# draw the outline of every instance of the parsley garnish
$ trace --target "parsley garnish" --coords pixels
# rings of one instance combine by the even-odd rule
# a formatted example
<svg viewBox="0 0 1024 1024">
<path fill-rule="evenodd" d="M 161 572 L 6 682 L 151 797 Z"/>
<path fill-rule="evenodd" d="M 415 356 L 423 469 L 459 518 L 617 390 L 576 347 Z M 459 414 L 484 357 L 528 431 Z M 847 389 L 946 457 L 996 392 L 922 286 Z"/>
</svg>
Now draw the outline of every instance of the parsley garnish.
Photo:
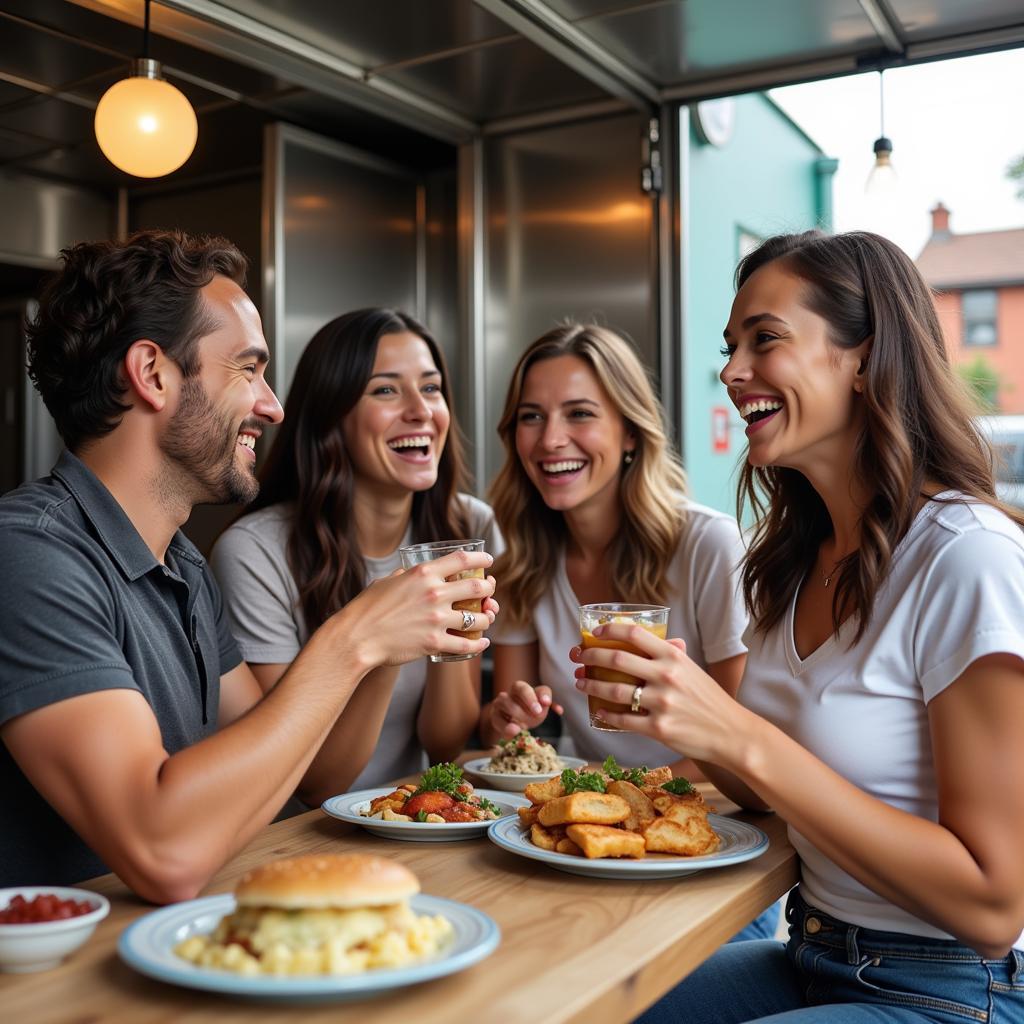
<svg viewBox="0 0 1024 1024">
<path fill-rule="evenodd" d="M 463 784 L 463 775 L 462 768 L 454 763 L 441 763 L 430 767 L 423 773 L 416 794 L 427 792 L 438 791 L 446 793 L 457 800 L 465 800 L 465 795 L 459 793 L 458 787 Z"/>
<path fill-rule="evenodd" d="M 582 790 L 598 792 L 602 793 L 606 792 L 606 785 L 604 777 L 599 772 L 578 772 L 572 769 L 564 769 L 560 776 L 565 793 L 569 794 Z"/>
<path fill-rule="evenodd" d="M 521 740 L 532 740 L 533 738 L 531 733 L 527 730 L 521 730 L 516 736 L 498 741 L 498 746 L 504 749 L 517 744 Z"/>
<path fill-rule="evenodd" d="M 601 766 L 605 774 L 615 781 L 627 781 L 638 787 L 642 786 L 644 779 L 648 772 L 646 764 L 638 768 L 628 769 L 621 768 L 613 755 L 608 755 Z"/>
<path fill-rule="evenodd" d="M 425 823 L 427 820 L 427 812 L 422 809 L 416 813 L 415 818 L 416 822 Z"/>
<path fill-rule="evenodd" d="M 479 806 L 484 810 L 490 811 L 500 816 L 501 811 L 499 806 L 488 800 L 487 798 L 479 797 Z"/>
<path fill-rule="evenodd" d="M 694 787 L 685 777 L 676 777 L 665 783 L 659 787 L 670 793 L 677 795 L 686 795 L 694 792 Z"/>
</svg>

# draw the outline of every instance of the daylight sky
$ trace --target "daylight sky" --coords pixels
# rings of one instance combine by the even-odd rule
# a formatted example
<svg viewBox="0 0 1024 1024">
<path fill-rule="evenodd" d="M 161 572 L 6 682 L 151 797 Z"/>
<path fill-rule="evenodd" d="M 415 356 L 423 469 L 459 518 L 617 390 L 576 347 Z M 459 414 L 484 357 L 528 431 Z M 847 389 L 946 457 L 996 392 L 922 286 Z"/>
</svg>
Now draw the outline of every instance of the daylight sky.
<svg viewBox="0 0 1024 1024">
<path fill-rule="evenodd" d="M 1009 161 L 1024 153 L 1024 48 L 885 71 L 885 133 L 894 143 L 892 162 L 900 181 L 893 202 L 873 205 L 866 200 L 864 186 L 874 160 L 872 145 L 879 132 L 879 92 L 877 72 L 772 90 L 771 95 L 828 155 L 839 158 L 839 168 L 834 178 L 834 227 L 837 231 L 861 228 L 882 232 L 916 258 L 930 235 L 929 209 L 940 199 L 952 212 L 951 229 L 958 233 L 1024 227 L 1024 200 L 1015 198 L 1015 185 L 1004 176 Z"/>
</svg>

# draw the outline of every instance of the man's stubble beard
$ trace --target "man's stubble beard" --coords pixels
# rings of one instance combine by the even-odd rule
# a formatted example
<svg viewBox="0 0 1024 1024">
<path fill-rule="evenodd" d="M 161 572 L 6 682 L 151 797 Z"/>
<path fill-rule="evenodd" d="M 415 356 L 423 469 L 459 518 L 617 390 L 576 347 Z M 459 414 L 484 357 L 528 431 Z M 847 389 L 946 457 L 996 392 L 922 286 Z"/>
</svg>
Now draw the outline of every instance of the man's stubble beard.
<svg viewBox="0 0 1024 1024">
<path fill-rule="evenodd" d="M 257 496 L 259 485 L 251 470 L 239 466 L 235 449 L 238 442 L 238 432 L 245 423 L 236 426 L 226 417 L 219 415 L 198 378 L 188 378 L 183 383 L 179 407 L 160 441 L 161 451 L 169 462 L 169 481 L 180 498 L 187 497 L 191 504 L 247 504 Z"/>
</svg>

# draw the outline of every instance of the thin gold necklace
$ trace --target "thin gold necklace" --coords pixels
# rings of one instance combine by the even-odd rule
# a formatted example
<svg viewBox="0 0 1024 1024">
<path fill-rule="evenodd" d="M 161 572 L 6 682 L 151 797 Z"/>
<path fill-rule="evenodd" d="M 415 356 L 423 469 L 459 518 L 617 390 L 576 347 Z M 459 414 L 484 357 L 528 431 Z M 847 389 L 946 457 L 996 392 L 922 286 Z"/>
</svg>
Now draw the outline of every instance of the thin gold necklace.
<svg viewBox="0 0 1024 1024">
<path fill-rule="evenodd" d="M 822 573 L 825 588 L 829 587 L 832 579 L 838 570 L 842 560 L 836 563 L 828 574 Z"/>
</svg>

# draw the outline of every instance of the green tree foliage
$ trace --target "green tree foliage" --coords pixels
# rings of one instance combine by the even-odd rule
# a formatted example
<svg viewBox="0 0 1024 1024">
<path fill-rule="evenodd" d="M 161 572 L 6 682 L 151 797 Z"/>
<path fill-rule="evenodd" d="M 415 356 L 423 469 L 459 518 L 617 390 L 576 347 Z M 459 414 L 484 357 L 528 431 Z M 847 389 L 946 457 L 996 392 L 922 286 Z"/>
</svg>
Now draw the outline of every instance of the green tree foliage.
<svg viewBox="0 0 1024 1024">
<path fill-rule="evenodd" d="M 1024 200 L 1024 154 L 1011 161 L 1011 163 L 1007 166 L 1006 175 L 1010 180 L 1018 183 L 1016 194 L 1018 198 Z"/>
<path fill-rule="evenodd" d="M 999 372 L 979 353 L 971 361 L 957 365 L 958 373 L 968 386 L 976 400 L 979 413 L 988 414 L 998 411 L 998 390 L 1001 382 Z"/>
</svg>

